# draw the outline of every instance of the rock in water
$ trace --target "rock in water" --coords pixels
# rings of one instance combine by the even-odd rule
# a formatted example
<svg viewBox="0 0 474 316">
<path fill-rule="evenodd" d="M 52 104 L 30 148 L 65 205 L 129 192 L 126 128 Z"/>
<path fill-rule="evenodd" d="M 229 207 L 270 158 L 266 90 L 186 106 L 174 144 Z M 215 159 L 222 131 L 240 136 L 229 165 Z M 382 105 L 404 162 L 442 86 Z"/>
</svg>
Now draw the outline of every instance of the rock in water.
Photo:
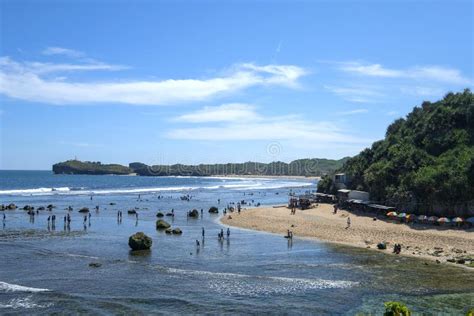
<svg viewBox="0 0 474 316">
<path fill-rule="evenodd" d="M 211 213 L 218 213 L 218 208 L 214 206 L 210 208 L 208 212 Z"/>
<path fill-rule="evenodd" d="M 199 213 L 198 210 L 194 209 L 188 213 L 189 218 L 190 217 L 197 218 L 199 217 Z"/>
<path fill-rule="evenodd" d="M 12 210 L 14 210 L 18 207 L 14 204 L 12 203 L 8 205 L 7 208 L 7 209 Z"/>
<path fill-rule="evenodd" d="M 180 228 L 176 228 L 172 230 L 172 233 L 177 235 L 181 235 L 182 233 L 181 229 Z"/>
<path fill-rule="evenodd" d="M 172 230 L 173 229 L 169 228 L 165 230 L 165 233 L 168 234 L 172 234 Z"/>
<path fill-rule="evenodd" d="M 89 262 L 89 267 L 98 268 L 102 266 L 102 264 L 97 262 L 91 262 L 90 264 Z"/>
<path fill-rule="evenodd" d="M 136 210 L 135 209 L 131 209 L 126 212 L 129 214 L 136 214 Z"/>
<path fill-rule="evenodd" d="M 129 245 L 132 250 L 147 250 L 151 248 L 152 244 L 152 239 L 146 235 L 142 232 L 138 232 L 133 235 L 129 237 Z"/>
<path fill-rule="evenodd" d="M 82 208 L 78 211 L 81 213 L 85 213 L 89 212 L 89 208 L 85 207 Z"/>
<path fill-rule="evenodd" d="M 158 212 L 156 216 L 157 217 L 163 217 L 164 215 L 162 212 Z"/>
<path fill-rule="evenodd" d="M 171 225 L 167 222 L 161 219 L 160 219 L 156 221 L 156 229 L 165 229 L 170 228 Z"/>
</svg>

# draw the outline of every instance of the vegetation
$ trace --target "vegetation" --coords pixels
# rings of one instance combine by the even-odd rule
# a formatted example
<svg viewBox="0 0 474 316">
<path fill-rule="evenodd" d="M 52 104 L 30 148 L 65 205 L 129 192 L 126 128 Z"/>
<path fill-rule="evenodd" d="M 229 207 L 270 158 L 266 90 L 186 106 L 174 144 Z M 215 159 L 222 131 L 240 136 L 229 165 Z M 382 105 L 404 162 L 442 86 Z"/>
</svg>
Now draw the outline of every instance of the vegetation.
<svg viewBox="0 0 474 316">
<path fill-rule="evenodd" d="M 90 162 L 88 161 L 84 162 L 76 160 L 69 160 L 64 162 L 58 163 L 53 165 L 52 169 L 55 174 L 83 174 L 102 175 L 107 174 L 126 175 L 134 172 L 133 170 L 127 167 L 117 164 L 101 164 L 101 162 Z"/>
<path fill-rule="evenodd" d="M 384 303 L 385 307 L 385 309 L 384 316 L 409 316 L 412 314 L 409 310 L 403 303 L 399 302 L 393 302 L 388 302 Z"/>
<path fill-rule="evenodd" d="M 467 211 L 474 201 L 474 96 L 468 89 L 462 93 L 448 93 L 443 100 L 433 103 L 424 101 L 420 107 L 415 107 L 407 117 L 398 119 L 387 128 L 385 139 L 373 143 L 372 147 L 364 150 L 358 155 L 348 160 L 340 171 L 345 173 L 350 177 L 349 189 L 369 191 L 372 200 L 408 210 L 421 210 L 427 212 L 452 209 Z M 323 179 L 320 186 L 323 192 L 329 191 L 333 188 L 329 180 Z"/>
<path fill-rule="evenodd" d="M 183 165 L 179 164 L 171 165 L 159 165 L 142 167 L 141 169 L 134 169 L 139 175 L 183 175 L 200 176 L 223 175 L 244 175 L 293 176 L 319 176 L 333 172 L 342 166 L 348 158 L 344 158 L 339 160 L 317 159 L 302 159 L 293 161 L 289 163 L 281 162 L 272 162 L 267 164 L 255 162 L 219 164 Z"/>
<path fill-rule="evenodd" d="M 128 168 L 124 166 L 116 165 L 103 165 L 99 163 L 87 162 L 81 162 L 76 160 L 72 160 L 56 164 L 52 167 L 55 173 L 83 174 L 125 174 L 134 173 L 144 176 L 201 176 L 224 175 L 271 175 L 294 176 L 319 176 L 333 172 L 337 169 L 342 167 L 349 158 L 344 158 L 339 160 L 319 159 L 303 159 L 292 161 L 291 163 L 277 162 L 267 163 L 269 164 L 254 162 L 239 163 L 217 164 L 185 165 L 180 164 L 170 165 L 160 165 L 150 166 L 138 162 L 130 163 Z"/>
</svg>

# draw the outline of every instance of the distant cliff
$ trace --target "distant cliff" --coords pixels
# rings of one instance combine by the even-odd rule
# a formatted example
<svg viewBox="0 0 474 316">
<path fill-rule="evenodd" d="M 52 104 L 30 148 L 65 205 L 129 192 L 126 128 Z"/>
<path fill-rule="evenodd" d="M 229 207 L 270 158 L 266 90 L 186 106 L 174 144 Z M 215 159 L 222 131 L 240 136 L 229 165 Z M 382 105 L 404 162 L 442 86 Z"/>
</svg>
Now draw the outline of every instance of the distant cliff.
<svg viewBox="0 0 474 316">
<path fill-rule="evenodd" d="M 322 159 L 301 159 L 293 161 L 289 163 L 281 162 L 261 163 L 255 162 L 217 164 L 183 165 L 184 164 L 164 165 L 156 165 L 150 166 L 140 163 L 132 163 L 129 165 L 138 175 L 147 176 L 202 176 L 225 175 L 250 175 L 273 176 L 321 176 L 332 172 L 340 168 L 349 157 L 338 160 Z"/>
<path fill-rule="evenodd" d="M 52 169 L 55 174 L 78 174 L 101 175 L 109 174 L 120 175 L 125 175 L 133 173 L 133 170 L 128 167 L 117 164 L 102 164 L 99 162 L 90 162 L 88 161 L 84 162 L 76 160 L 70 160 L 58 163 L 53 165 Z"/>
<path fill-rule="evenodd" d="M 332 172 L 340 168 L 349 158 L 347 157 L 339 160 L 321 159 L 301 159 L 293 161 L 289 163 L 281 162 L 261 163 L 255 162 L 217 164 L 183 165 L 184 164 L 164 165 L 155 165 L 151 166 L 138 162 L 130 163 L 128 167 L 115 164 L 102 164 L 99 162 L 83 162 L 76 160 L 71 160 L 53 165 L 53 172 L 57 174 L 93 174 L 97 175 L 110 174 L 126 174 L 135 173 L 142 176 L 202 176 L 225 175 L 252 175 L 275 176 L 321 176 Z"/>
</svg>

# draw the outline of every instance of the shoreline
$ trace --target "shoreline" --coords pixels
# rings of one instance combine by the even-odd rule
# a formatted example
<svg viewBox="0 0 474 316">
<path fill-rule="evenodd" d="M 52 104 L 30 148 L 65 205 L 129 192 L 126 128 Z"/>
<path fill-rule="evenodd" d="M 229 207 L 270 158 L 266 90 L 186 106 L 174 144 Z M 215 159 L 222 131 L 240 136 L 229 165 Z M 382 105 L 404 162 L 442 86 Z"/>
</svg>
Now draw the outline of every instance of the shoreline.
<svg viewBox="0 0 474 316">
<path fill-rule="evenodd" d="M 288 230 L 292 231 L 295 237 L 348 246 L 362 248 L 397 256 L 391 252 L 395 243 L 401 244 L 402 250 L 400 255 L 433 261 L 439 263 L 447 263 L 473 271 L 474 265 L 474 229 L 464 230 L 450 229 L 421 225 L 411 226 L 404 224 L 380 220 L 373 221 L 373 217 L 363 216 L 342 210 L 338 210 L 337 214 L 333 214 L 332 204 L 319 204 L 316 208 L 304 210 L 297 210 L 295 215 L 290 215 L 290 209 L 285 206 L 270 206 L 244 209 L 240 214 L 234 212 L 220 218 L 220 222 L 225 225 L 277 234 L 282 236 L 286 235 Z M 386 242 L 387 250 L 379 250 L 376 245 L 381 242 Z M 457 261 L 464 258 L 467 264 L 453 263 L 446 260 Z M 351 227 L 346 229 L 347 219 L 350 215 L 351 221 Z M 467 265 L 471 261 L 471 266 Z"/>
</svg>

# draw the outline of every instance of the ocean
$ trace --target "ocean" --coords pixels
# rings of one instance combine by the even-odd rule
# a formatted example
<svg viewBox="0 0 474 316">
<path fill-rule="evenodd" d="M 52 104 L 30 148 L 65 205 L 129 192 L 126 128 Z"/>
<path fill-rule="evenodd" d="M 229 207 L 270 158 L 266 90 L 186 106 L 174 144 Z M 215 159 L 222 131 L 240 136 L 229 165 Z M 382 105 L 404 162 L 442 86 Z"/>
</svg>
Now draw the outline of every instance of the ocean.
<svg viewBox="0 0 474 316">
<path fill-rule="evenodd" d="M 404 301 L 415 312 L 461 314 L 474 305 L 474 272 L 446 265 L 427 264 L 419 259 L 390 256 L 368 250 L 328 244 L 312 240 L 296 238 L 291 242 L 278 235 L 235 228 L 230 228 L 230 237 L 219 242 L 217 235 L 225 227 L 218 222 L 224 208 L 242 200 L 249 203 L 243 206 L 286 204 L 290 193 L 300 194 L 316 188 L 316 182 L 306 179 L 288 179 L 200 177 L 144 177 L 122 176 L 55 175 L 48 171 L 0 171 L 0 204 L 32 205 L 36 208 L 53 204 L 53 211 L 43 210 L 33 217 L 21 209 L 0 212 L 5 218 L 0 236 L 0 314 L 104 314 L 142 315 L 157 314 L 272 314 L 353 315 L 359 313 L 381 314 L 384 310 L 383 302 L 394 300 Z M 153 239 L 151 252 L 136 254 L 129 251 L 128 236 L 140 230 Z M 155 229 L 156 212 L 168 213 L 173 209 L 176 216 L 163 218 L 183 230 L 183 235 L 168 235 Z M 203 216 L 195 220 L 185 215 L 192 209 L 203 210 Z M 83 214 L 78 212 L 83 206 L 91 209 L 91 218 L 84 223 Z M 64 226 L 63 218 L 68 212 L 72 219 L 70 227 Z M 47 217 L 57 216 L 55 228 L 48 224 Z M 211 206 L 219 207 L 220 215 L 207 213 Z M 123 211 L 123 221 L 117 221 L 117 211 Z M 135 209 L 139 216 L 126 214 L 129 209 Z M 101 267 L 90 267 L 89 263 L 99 263 Z M 204 227 L 205 237 L 200 236 Z"/>
</svg>

